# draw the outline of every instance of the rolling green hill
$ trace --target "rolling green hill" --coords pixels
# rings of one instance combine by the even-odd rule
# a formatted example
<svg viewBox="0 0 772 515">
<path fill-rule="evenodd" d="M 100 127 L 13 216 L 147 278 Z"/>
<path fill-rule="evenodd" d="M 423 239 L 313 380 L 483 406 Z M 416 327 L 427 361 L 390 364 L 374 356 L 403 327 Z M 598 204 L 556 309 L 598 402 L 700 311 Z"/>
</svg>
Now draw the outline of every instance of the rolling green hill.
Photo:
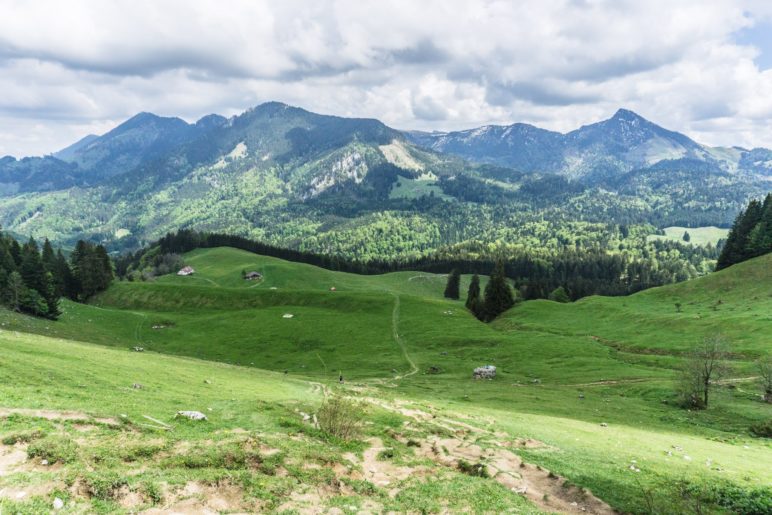
<svg viewBox="0 0 772 515">
<path fill-rule="evenodd" d="M 382 510 L 575 511 L 606 512 L 577 488 L 585 488 L 618 510 L 644 514 L 652 502 L 659 513 L 684 513 L 699 503 L 706 512 L 759 511 L 770 500 L 772 453 L 768 441 L 750 436 L 749 427 L 770 418 L 770 406 L 760 402 L 753 361 L 771 351 L 770 255 L 701 278 L 620 298 L 590 297 L 569 305 L 535 300 L 519 304 L 491 325 L 480 323 L 463 308 L 463 302 L 443 299 L 444 276 L 406 272 L 371 277 L 345 274 L 225 248 L 191 251 L 184 260 L 197 271 L 190 277 L 164 276 L 153 282 L 118 282 L 88 305 L 65 303 L 58 323 L 0 311 L 0 399 L 0 438 L 41 427 L 46 437 L 75 441 L 76 451 L 70 462 L 54 470 L 22 459 L 0 475 L 0 506 L 31 511 L 49 506 L 56 495 L 76 505 L 105 511 L 186 503 L 183 493 L 197 489 L 205 499 L 214 499 L 213 484 L 232 494 L 226 509 L 301 510 L 309 507 Z M 706 411 L 683 411 L 673 401 L 675 371 L 688 347 L 719 331 L 733 344 L 732 373 L 715 387 L 714 402 Z M 298 413 L 315 413 L 325 393 L 337 392 L 369 406 L 364 434 L 353 443 L 330 441 Z M 84 436 L 78 423 L 59 420 L 56 410 L 80 410 L 91 416 L 129 419 L 118 427 L 91 421 Z M 489 480 L 458 473 L 459 457 L 509 471 Z M 172 420 L 177 409 L 202 409 L 211 419 L 200 426 Z M 472 381 L 471 370 L 486 363 L 499 367 L 494 381 Z M 145 428 L 143 414 L 176 427 L 170 432 Z M 0 465 L 9 453 L 35 449 L 33 444 L 0 447 Z M 241 270 L 262 272 L 263 280 L 254 283 L 241 278 Z M 10 408 L 49 410 L 42 419 L 29 411 L 8 414 Z M 8 498 L 4 491 L 29 493 L 27 498 Z M 107 477 L 111 494 L 100 496 Z M 518 460 L 533 464 L 506 469 Z M 210 461 L 195 466 L 198 453 Z M 530 493 L 514 493 L 527 482 Z M 340 372 L 347 383 L 337 385 Z"/>
</svg>

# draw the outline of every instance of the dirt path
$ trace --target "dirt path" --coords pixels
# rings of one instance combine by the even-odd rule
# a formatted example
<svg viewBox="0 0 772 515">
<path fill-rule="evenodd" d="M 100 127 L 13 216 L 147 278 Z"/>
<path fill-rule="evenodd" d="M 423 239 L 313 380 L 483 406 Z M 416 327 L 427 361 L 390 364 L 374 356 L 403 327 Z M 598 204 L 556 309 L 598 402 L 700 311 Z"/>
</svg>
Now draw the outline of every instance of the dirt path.
<svg viewBox="0 0 772 515">
<path fill-rule="evenodd" d="M 411 370 L 406 374 L 397 376 L 393 379 L 399 380 L 413 375 L 417 373 L 418 369 L 415 363 L 409 355 L 402 339 L 399 333 L 400 301 L 399 295 L 394 294 L 395 301 L 392 316 L 392 336 L 395 342 L 400 348 L 406 361 L 410 364 Z"/>
</svg>

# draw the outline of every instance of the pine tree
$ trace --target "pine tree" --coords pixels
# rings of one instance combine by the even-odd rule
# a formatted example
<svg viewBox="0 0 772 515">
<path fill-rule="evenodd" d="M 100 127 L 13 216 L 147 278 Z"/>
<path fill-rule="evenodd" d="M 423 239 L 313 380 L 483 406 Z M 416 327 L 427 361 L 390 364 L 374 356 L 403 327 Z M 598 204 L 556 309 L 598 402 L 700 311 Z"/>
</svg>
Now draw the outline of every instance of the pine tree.
<svg viewBox="0 0 772 515">
<path fill-rule="evenodd" d="M 39 316 L 44 316 L 55 319 L 59 314 L 58 305 L 58 299 L 53 282 L 53 274 L 46 269 L 36 242 L 32 237 L 22 248 L 22 258 L 20 268 L 20 274 L 29 293 L 22 299 L 22 308 L 27 311 Z M 53 249 L 50 249 L 51 255 L 53 255 Z"/>
<path fill-rule="evenodd" d="M 480 280 L 478 274 L 474 274 L 469 285 L 466 303 L 466 308 L 468 309 L 479 319 L 483 318 L 484 307 L 480 297 Z"/>
<path fill-rule="evenodd" d="M 21 309 L 22 300 L 24 296 L 26 288 L 20 273 L 14 270 L 10 275 L 7 282 L 8 286 L 9 304 L 12 309 L 19 312 Z"/>
<path fill-rule="evenodd" d="M 514 304 L 514 295 L 506 277 L 505 272 L 504 264 L 502 260 L 498 260 L 490 277 L 490 279 L 485 289 L 485 298 L 484 302 L 485 312 L 485 318 L 488 320 L 493 320 L 500 314 L 512 307 Z"/>
<path fill-rule="evenodd" d="M 762 213 L 759 221 L 749 235 L 748 242 L 748 252 L 751 257 L 761 256 L 772 251 L 772 194 L 768 194 L 764 201 L 762 208 Z"/>
<path fill-rule="evenodd" d="M 444 293 L 444 297 L 451 299 L 459 299 L 460 295 L 460 273 L 457 269 L 453 269 L 448 276 L 447 283 Z"/>
<path fill-rule="evenodd" d="M 690 242 L 691 238 L 689 233 L 687 232 L 689 231 L 685 231 L 682 237 L 682 240 L 685 242 Z"/>
<path fill-rule="evenodd" d="M 754 256 L 750 248 L 750 239 L 751 233 L 757 224 L 761 221 L 762 215 L 762 204 L 757 200 L 752 200 L 749 204 L 746 210 L 740 212 L 734 222 L 716 266 L 716 270 L 720 270 L 727 267 L 741 262 Z"/>
</svg>

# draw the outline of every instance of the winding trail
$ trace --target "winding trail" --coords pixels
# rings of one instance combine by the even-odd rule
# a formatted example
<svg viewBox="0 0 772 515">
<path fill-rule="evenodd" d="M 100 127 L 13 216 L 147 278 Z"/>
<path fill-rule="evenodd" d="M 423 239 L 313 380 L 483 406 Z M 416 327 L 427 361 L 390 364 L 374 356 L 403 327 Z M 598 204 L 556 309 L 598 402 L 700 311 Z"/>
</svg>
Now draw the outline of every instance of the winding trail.
<svg viewBox="0 0 772 515">
<path fill-rule="evenodd" d="M 418 369 L 415 363 L 407 352 L 404 342 L 399 334 L 400 301 L 399 295 L 393 293 L 395 300 L 392 315 L 392 336 L 395 342 L 400 348 L 406 361 L 407 361 L 411 368 L 410 372 L 406 374 L 397 376 L 393 379 L 399 380 L 413 375 L 417 373 Z"/>
</svg>

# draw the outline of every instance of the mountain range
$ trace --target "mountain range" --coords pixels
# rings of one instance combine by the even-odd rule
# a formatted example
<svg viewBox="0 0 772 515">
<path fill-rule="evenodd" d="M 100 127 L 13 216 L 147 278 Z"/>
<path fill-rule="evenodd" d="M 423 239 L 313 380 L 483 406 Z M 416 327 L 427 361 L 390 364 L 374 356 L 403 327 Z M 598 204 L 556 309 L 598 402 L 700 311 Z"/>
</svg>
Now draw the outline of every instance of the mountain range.
<svg viewBox="0 0 772 515">
<path fill-rule="evenodd" d="M 522 171 L 555 173 L 585 181 L 595 181 L 653 165 L 666 160 L 693 160 L 711 164 L 726 172 L 767 177 L 772 176 L 772 150 L 761 148 L 750 150 L 739 147 L 711 147 L 697 143 L 683 134 L 665 129 L 626 109 L 620 109 L 610 119 L 588 125 L 564 134 L 521 123 L 505 126 L 491 125 L 455 132 L 407 132 L 409 139 L 419 145 L 439 152 L 448 153 L 473 161 L 512 167 Z"/>
<path fill-rule="evenodd" d="M 400 132 L 376 120 L 326 116 L 271 101 L 230 118 L 210 114 L 194 123 L 147 113 L 138 114 L 102 136 L 89 136 L 54 154 L 42 157 L 0 158 L 0 224 L 16 234 L 48 238 L 67 245 L 82 237 L 103 241 L 116 250 L 135 247 L 172 229 L 191 228 L 232 232 L 303 250 L 337 253 L 360 259 L 420 256 L 444 247 L 496 241 L 524 247 L 526 235 L 534 249 L 590 244 L 583 238 L 554 239 L 564 221 L 575 223 L 574 233 L 591 230 L 593 244 L 603 240 L 594 224 L 642 225 L 648 233 L 669 225 L 728 225 L 747 198 L 764 194 L 772 183 L 772 151 L 765 149 L 719 148 L 702 145 L 682 134 L 664 129 L 628 110 L 619 110 L 612 118 L 563 134 L 528 125 L 491 126 L 449 133 Z M 545 220 L 553 225 L 542 234 L 522 233 L 527 224 Z"/>
</svg>

